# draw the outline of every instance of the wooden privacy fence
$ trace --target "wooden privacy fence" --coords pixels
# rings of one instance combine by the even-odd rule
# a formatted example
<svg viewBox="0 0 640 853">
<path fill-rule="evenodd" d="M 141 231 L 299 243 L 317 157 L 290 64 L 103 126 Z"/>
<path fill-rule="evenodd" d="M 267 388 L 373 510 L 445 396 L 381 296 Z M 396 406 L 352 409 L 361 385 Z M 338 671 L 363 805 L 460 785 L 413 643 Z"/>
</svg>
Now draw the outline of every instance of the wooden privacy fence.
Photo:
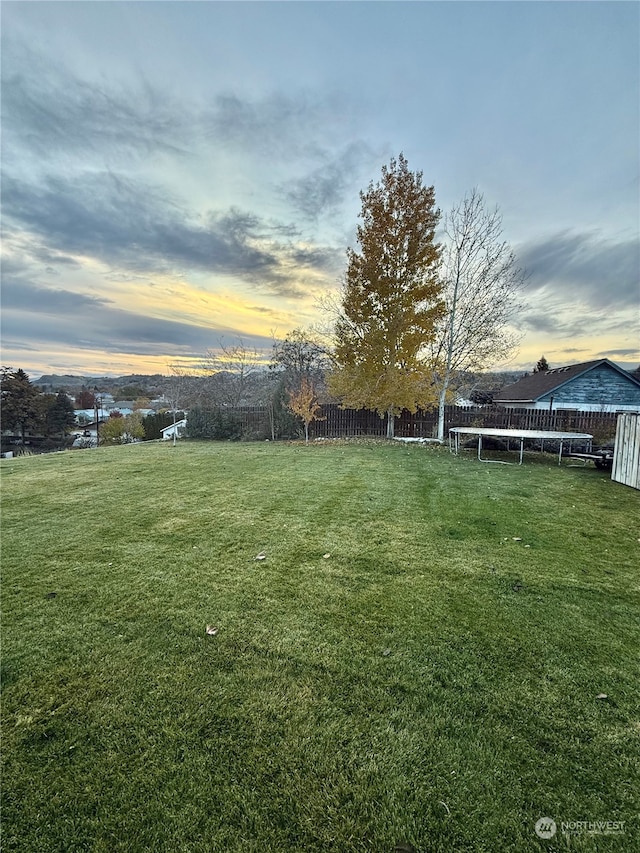
<svg viewBox="0 0 640 853">
<path fill-rule="evenodd" d="M 611 477 L 615 481 L 640 490 L 640 414 L 626 413 L 618 416 L 614 450 L 613 467 Z"/>
<path fill-rule="evenodd" d="M 551 412 L 544 410 L 512 409 L 449 406 L 445 408 L 445 439 L 451 426 L 479 426 L 496 428 L 583 432 L 594 435 L 594 445 L 613 440 L 616 432 L 617 415 L 612 413 L 560 410 Z M 336 403 L 322 405 L 321 417 L 325 420 L 316 420 L 310 424 L 310 438 L 336 438 L 362 435 L 384 437 L 387 430 L 387 420 L 368 410 L 343 409 Z M 395 435 L 399 437 L 431 438 L 436 437 L 438 415 L 437 410 L 418 411 L 413 414 L 405 410 L 395 421 Z M 243 407 L 232 410 L 242 421 L 244 431 L 256 437 L 270 436 L 271 419 L 268 407 L 258 406 L 254 407 Z"/>
<path fill-rule="evenodd" d="M 445 439 L 451 426 L 477 426 L 499 428 L 582 432 L 594 435 L 595 444 L 614 439 L 616 427 L 616 413 L 582 412 L 569 410 L 549 412 L 545 410 L 507 409 L 447 406 L 445 410 Z M 387 419 L 367 410 L 341 409 L 338 404 L 324 404 L 322 408 L 322 415 L 326 420 L 311 423 L 311 430 L 314 437 L 337 437 L 359 435 L 386 436 Z M 395 421 L 395 436 L 402 437 L 431 438 L 436 437 L 438 416 L 437 410 L 418 411 L 413 414 L 405 410 Z"/>
</svg>

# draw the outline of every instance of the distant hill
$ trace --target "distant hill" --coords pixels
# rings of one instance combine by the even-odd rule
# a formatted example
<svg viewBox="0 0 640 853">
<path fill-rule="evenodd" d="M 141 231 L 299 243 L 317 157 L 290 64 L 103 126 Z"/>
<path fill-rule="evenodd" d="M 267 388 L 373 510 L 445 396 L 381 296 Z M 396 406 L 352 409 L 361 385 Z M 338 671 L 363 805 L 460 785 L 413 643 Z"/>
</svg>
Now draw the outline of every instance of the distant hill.
<svg viewBox="0 0 640 853">
<path fill-rule="evenodd" d="M 40 378 L 32 380 L 32 384 L 44 390 L 52 391 L 62 390 L 74 392 L 84 388 L 93 389 L 96 385 L 101 392 L 130 385 L 140 386 L 151 390 L 163 386 L 167 378 L 159 374 L 150 375 L 132 374 L 117 377 L 109 376 L 81 376 L 65 374 L 44 374 Z"/>
<path fill-rule="evenodd" d="M 80 376 L 65 374 L 63 375 L 53 374 L 41 376 L 39 379 L 33 379 L 32 384 L 39 387 L 68 388 L 80 388 L 84 386 L 91 386 L 103 382 L 116 381 L 111 377 L 94 377 Z"/>
</svg>

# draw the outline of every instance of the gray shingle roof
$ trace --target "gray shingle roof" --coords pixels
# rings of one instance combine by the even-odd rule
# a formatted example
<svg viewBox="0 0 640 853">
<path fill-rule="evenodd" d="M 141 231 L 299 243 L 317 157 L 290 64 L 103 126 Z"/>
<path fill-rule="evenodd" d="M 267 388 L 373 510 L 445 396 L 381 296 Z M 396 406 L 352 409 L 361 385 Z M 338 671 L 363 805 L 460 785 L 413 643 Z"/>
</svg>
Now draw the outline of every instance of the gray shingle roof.
<svg viewBox="0 0 640 853">
<path fill-rule="evenodd" d="M 606 364 L 632 381 L 637 382 L 635 378 L 606 358 L 559 368 L 554 368 L 547 371 L 536 373 L 524 377 L 518 381 L 501 389 L 494 397 L 494 402 L 498 403 L 515 402 L 534 402 L 538 399 L 597 366 Z"/>
</svg>

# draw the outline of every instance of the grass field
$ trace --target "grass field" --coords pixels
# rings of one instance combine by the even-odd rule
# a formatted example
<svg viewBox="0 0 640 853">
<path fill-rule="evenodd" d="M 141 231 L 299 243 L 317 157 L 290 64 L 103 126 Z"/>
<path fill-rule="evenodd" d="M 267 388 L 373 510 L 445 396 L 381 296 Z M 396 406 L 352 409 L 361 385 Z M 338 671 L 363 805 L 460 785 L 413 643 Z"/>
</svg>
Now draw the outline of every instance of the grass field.
<svg viewBox="0 0 640 853">
<path fill-rule="evenodd" d="M 244 853 L 390 851 L 402 841 L 420 851 L 630 851 L 640 849 L 639 572 L 640 568 L 639 494 L 590 467 L 558 466 L 552 456 L 519 466 L 489 465 L 439 449 L 371 442 L 328 442 L 318 445 L 153 443 L 2 461 L 2 542 L 3 852 L 147 851 Z M 561 821 L 622 821 L 621 832 L 563 834 Z M 539 839 L 533 826 L 542 815 L 555 819 L 559 830 L 551 840 Z"/>
</svg>

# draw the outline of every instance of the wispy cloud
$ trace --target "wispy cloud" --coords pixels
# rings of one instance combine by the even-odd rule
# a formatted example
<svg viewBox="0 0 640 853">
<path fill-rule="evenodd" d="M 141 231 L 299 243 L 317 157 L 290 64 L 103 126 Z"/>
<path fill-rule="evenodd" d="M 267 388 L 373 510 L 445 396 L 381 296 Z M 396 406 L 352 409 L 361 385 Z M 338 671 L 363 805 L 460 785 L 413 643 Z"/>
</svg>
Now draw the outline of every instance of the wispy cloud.
<svg viewBox="0 0 640 853">
<path fill-rule="evenodd" d="M 77 293 L 63 289 L 52 289 L 35 285 L 17 278 L 4 278 L 2 296 L 3 311 L 14 310 L 48 314 L 63 313 L 73 313 L 93 311 L 109 304 L 111 300 Z"/>
<path fill-rule="evenodd" d="M 307 91 L 287 92 L 276 92 L 264 97 L 252 99 L 234 93 L 218 94 L 202 115 L 202 125 L 207 136 L 222 144 L 290 164 L 294 160 L 321 160 L 337 145 L 341 145 L 346 123 L 355 123 L 360 106 L 345 93 L 319 93 Z"/>
<path fill-rule="evenodd" d="M 375 152 L 364 142 L 359 141 L 350 144 L 343 150 L 303 176 L 292 180 L 282 185 L 281 192 L 297 211 L 310 220 L 315 220 L 322 215 L 334 213 L 341 207 L 347 196 L 356 198 L 363 174 L 371 171 L 373 164 L 379 162 L 380 154 Z"/>
<path fill-rule="evenodd" d="M 559 340 L 564 339 L 610 335 L 618 334 L 625 321 L 633 309 L 619 307 L 604 315 L 602 309 L 596 306 L 572 308 L 558 299 L 549 299 L 542 308 L 527 308 L 518 319 L 521 330 L 539 335 L 549 335 Z"/>
<path fill-rule="evenodd" d="M 624 348 L 609 350 L 604 352 L 596 353 L 596 357 L 619 358 L 636 360 L 640 355 L 640 347 L 633 348 Z"/>
<path fill-rule="evenodd" d="M 548 288 L 562 295 L 565 304 L 574 300 L 579 305 L 587 304 L 599 308 L 622 308 L 637 305 L 640 295 L 639 287 L 640 275 L 640 246 L 637 240 L 628 239 L 617 241 L 603 238 L 596 233 L 576 233 L 565 231 L 545 239 L 521 246 L 518 253 L 519 261 L 530 274 L 528 289 L 532 291 Z"/>
<path fill-rule="evenodd" d="M 113 82 L 80 80 L 60 62 L 36 53 L 23 43 L 8 40 L 3 46 L 2 110 L 4 146 L 6 151 L 23 155 L 27 150 L 46 160 L 61 156 L 98 156 L 111 162 L 147 157 L 152 153 L 186 153 L 187 130 L 190 126 L 184 108 L 143 82 L 135 87 L 116 86 Z"/>
</svg>

